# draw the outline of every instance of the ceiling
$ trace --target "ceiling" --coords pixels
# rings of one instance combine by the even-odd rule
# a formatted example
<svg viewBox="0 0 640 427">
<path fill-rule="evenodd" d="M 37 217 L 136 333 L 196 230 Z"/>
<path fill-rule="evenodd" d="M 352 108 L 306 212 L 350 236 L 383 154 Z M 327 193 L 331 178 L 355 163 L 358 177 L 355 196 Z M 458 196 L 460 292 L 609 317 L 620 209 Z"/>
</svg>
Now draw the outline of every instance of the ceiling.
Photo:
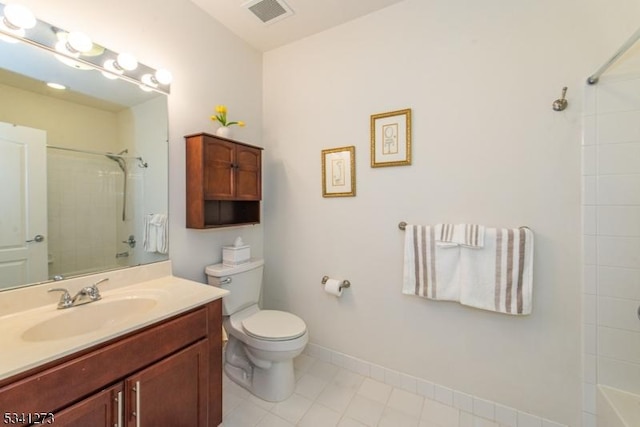
<svg viewBox="0 0 640 427">
<path fill-rule="evenodd" d="M 242 6 L 248 0 L 190 0 L 230 30 L 255 48 L 261 51 L 267 51 L 344 23 L 401 1 L 403 0 L 283 0 L 293 10 L 293 14 L 282 19 L 265 24 L 248 9 Z"/>
</svg>

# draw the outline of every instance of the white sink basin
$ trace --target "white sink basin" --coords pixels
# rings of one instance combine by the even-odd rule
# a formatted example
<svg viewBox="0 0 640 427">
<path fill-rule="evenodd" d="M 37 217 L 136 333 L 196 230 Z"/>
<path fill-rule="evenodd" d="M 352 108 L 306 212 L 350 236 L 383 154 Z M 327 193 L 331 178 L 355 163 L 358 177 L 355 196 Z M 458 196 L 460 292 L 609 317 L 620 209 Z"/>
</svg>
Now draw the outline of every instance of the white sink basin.
<svg viewBox="0 0 640 427">
<path fill-rule="evenodd" d="M 133 316 L 138 316 L 150 310 L 158 304 L 156 299 L 143 297 L 128 297 L 130 298 L 117 299 L 109 301 L 104 300 L 66 309 L 60 310 L 56 316 L 41 322 L 24 331 L 21 337 L 26 341 L 48 341 L 64 339 L 96 331 L 109 326 L 123 322 Z"/>
</svg>

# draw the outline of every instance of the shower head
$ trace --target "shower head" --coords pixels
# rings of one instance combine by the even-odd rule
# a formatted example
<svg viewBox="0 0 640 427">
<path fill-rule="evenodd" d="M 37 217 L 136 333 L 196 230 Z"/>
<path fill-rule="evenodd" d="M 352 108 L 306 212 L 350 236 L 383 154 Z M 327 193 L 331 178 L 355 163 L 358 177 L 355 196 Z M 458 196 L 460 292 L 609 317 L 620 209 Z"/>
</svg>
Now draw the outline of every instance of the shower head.
<svg viewBox="0 0 640 427">
<path fill-rule="evenodd" d="M 122 171 L 126 173 L 126 161 L 121 157 L 123 153 L 124 154 L 128 153 L 128 149 L 126 149 L 116 154 L 110 153 L 106 154 L 106 157 L 116 162 L 119 166 Z"/>
<path fill-rule="evenodd" d="M 123 154 L 127 154 L 128 153 L 128 149 L 124 149 L 118 153 L 115 153 L 107 152 L 106 157 L 111 158 L 109 159 L 114 160 L 121 157 Z"/>
</svg>

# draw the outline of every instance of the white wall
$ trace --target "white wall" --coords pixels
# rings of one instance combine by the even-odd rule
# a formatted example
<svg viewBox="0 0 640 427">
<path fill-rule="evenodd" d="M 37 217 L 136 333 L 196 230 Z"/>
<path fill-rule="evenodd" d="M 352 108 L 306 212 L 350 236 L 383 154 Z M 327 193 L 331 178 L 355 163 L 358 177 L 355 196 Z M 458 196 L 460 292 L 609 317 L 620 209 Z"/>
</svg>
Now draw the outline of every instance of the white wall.
<svg viewBox="0 0 640 427">
<path fill-rule="evenodd" d="M 596 1 L 537 2 L 408 0 L 348 24 L 267 53 L 264 58 L 264 91 L 266 292 L 265 305 L 294 311 L 307 321 L 313 343 L 457 390 L 567 424 L 581 425 L 581 265 L 580 144 L 581 93 L 586 76 L 606 59 L 635 28 L 638 5 L 624 0 L 608 8 Z M 417 223 L 471 222 L 504 227 L 529 226 L 536 235 L 533 314 L 520 318 L 471 309 L 453 303 L 433 302 L 401 294 L 403 233 L 396 227 L 400 220 Z M 369 115 L 404 108 L 413 109 L 413 165 L 406 167 L 370 168 Z M 356 145 L 357 198 L 321 198 L 320 150 L 349 145 Z M 353 286 L 338 300 L 321 292 L 320 280 L 323 275 L 349 279 Z M 559 114 L 550 107 L 567 85 L 570 108 Z"/>
<path fill-rule="evenodd" d="M 82 1 L 70 0 L 49 1 L 45 0 L 22 0 L 23 4 L 30 8 L 39 18 L 69 30 L 85 31 L 97 42 L 119 52 L 128 51 L 134 53 L 140 61 L 153 67 L 170 69 L 175 77 L 169 101 L 169 180 L 170 254 L 176 275 L 205 282 L 204 266 L 221 260 L 221 246 L 232 242 L 237 235 L 242 235 L 257 256 L 262 253 L 262 226 L 245 227 L 226 230 L 195 231 L 185 229 L 185 162 L 184 135 L 204 131 L 214 132 L 216 126 L 208 120 L 216 104 L 227 104 L 231 117 L 246 121 L 247 127 L 235 130 L 237 139 L 258 145 L 262 143 L 261 131 L 262 117 L 262 55 L 251 48 L 187 0 L 167 0 L 153 3 L 138 1 L 116 0 L 108 2 L 97 0 Z M 158 143 L 158 149 L 165 149 L 165 145 Z"/>
<path fill-rule="evenodd" d="M 640 323 L 637 312 L 640 299 L 640 126 L 640 45 L 630 50 L 608 74 L 601 78 L 597 85 L 586 88 L 583 149 L 583 186 L 585 259 L 585 297 L 585 412 L 596 414 L 596 384 L 604 384 L 640 395 Z"/>
<path fill-rule="evenodd" d="M 119 144 L 117 131 L 118 127 L 117 114 L 112 112 L 67 101 L 6 85 L 0 85 L 0 98 L 11 101 L 0 103 L 0 117 L 6 122 L 46 130 L 47 134 L 47 144 L 62 147 L 84 147 L 88 150 L 101 151 L 118 151 Z M 86 135 L 95 135 L 88 139 Z"/>
</svg>

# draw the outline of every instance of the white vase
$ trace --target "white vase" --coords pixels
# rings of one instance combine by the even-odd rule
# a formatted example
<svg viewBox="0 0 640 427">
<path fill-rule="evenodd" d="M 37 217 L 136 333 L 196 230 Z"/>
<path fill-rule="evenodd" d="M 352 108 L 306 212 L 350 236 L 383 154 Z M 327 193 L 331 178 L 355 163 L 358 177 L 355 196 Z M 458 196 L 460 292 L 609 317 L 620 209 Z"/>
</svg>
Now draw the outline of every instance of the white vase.
<svg viewBox="0 0 640 427">
<path fill-rule="evenodd" d="M 220 126 L 216 131 L 216 135 L 226 138 L 230 138 L 231 136 L 231 128 L 224 126 Z"/>
</svg>

